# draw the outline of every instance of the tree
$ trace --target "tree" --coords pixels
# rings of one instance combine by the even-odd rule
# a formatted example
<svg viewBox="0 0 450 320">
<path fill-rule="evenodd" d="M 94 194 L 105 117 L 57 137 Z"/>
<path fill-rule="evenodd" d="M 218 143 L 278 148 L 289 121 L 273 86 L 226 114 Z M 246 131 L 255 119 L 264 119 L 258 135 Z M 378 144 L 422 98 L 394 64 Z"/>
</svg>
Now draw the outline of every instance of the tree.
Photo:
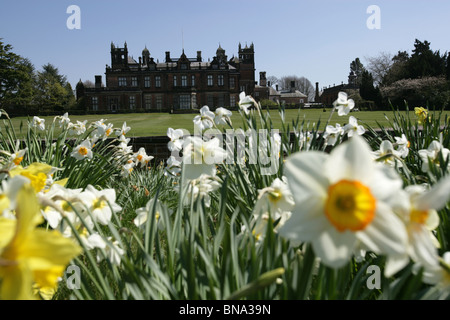
<svg viewBox="0 0 450 320">
<path fill-rule="evenodd" d="M 381 95 L 380 91 L 378 87 L 374 87 L 374 80 L 372 75 L 369 71 L 365 70 L 364 70 L 361 77 L 360 94 L 361 98 L 367 101 L 372 101 L 377 108 L 381 105 Z"/>
<path fill-rule="evenodd" d="M 290 75 L 292 76 L 284 76 L 279 79 L 279 86 L 280 84 L 282 90 L 290 90 L 291 88 L 291 82 L 294 81 L 294 88 L 304 94 L 308 97 L 308 101 L 313 101 L 315 97 L 315 89 L 311 82 L 306 78 L 305 77 L 301 77 Z"/>
<path fill-rule="evenodd" d="M 352 73 L 353 71 L 356 76 L 356 83 L 354 83 L 358 86 L 360 86 L 362 77 L 362 74 L 365 69 L 359 58 L 357 58 L 351 62 L 350 65 L 350 70 Z"/>
<path fill-rule="evenodd" d="M 410 58 L 408 51 L 399 51 L 392 59 L 392 65 L 391 67 L 383 79 L 381 84 L 385 86 L 386 85 L 390 85 L 397 81 L 401 79 L 405 79 L 408 74 L 408 62 Z"/>
<path fill-rule="evenodd" d="M 84 87 L 87 88 L 94 88 L 95 86 L 94 82 L 93 82 L 89 80 L 85 80 L 83 83 Z"/>
<path fill-rule="evenodd" d="M 268 85 L 270 82 L 270 86 L 274 86 L 280 83 L 280 80 L 275 76 L 269 76 L 267 77 L 267 81 Z"/>
<path fill-rule="evenodd" d="M 446 66 L 446 79 L 450 81 L 450 51 L 447 55 Z"/>
<path fill-rule="evenodd" d="M 445 74 L 445 56 L 441 56 L 439 50 L 434 52 L 430 48 L 430 42 L 426 41 L 422 42 L 417 39 L 416 38 L 414 46 L 413 53 L 408 61 L 408 74 L 407 78 L 415 79 L 422 77 L 438 77 Z"/>
<path fill-rule="evenodd" d="M 28 104 L 31 100 L 31 95 L 27 97 L 28 94 L 32 94 L 32 76 L 34 68 L 30 61 L 12 52 L 12 46 L 8 44 L 5 45 L 0 38 L 0 106 L 3 108 L 20 105 L 26 101 Z"/>
<path fill-rule="evenodd" d="M 372 74 L 375 85 L 380 85 L 390 70 L 394 62 L 391 54 L 386 52 L 380 52 L 377 56 L 366 58 L 367 64 L 367 70 Z"/>
<path fill-rule="evenodd" d="M 39 105 L 39 111 L 57 111 L 61 112 L 68 109 L 74 105 L 75 100 L 71 86 L 67 81 L 65 76 L 60 74 L 57 68 L 49 63 L 43 66 L 41 71 L 37 73 L 37 96 L 36 98 Z"/>
</svg>

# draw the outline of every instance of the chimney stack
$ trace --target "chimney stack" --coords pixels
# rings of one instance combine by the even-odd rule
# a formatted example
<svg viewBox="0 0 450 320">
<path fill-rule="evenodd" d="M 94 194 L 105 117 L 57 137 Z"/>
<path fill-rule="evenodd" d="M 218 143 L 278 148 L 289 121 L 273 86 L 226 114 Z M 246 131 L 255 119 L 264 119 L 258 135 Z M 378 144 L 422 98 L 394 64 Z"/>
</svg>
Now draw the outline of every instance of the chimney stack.
<svg viewBox="0 0 450 320">
<path fill-rule="evenodd" d="M 96 75 L 95 78 L 95 88 L 101 88 L 102 78 L 102 76 L 100 75 Z"/>
<path fill-rule="evenodd" d="M 171 62 L 170 53 L 170 51 L 166 51 L 165 54 L 166 55 L 165 62 L 168 63 L 166 62 Z"/>
<path fill-rule="evenodd" d="M 197 62 L 201 62 L 202 61 L 201 52 L 202 51 L 197 51 Z"/>
<path fill-rule="evenodd" d="M 295 91 L 295 81 L 291 81 L 290 84 L 291 85 L 290 88 L 291 93 L 294 93 Z"/>
<path fill-rule="evenodd" d="M 319 82 L 316 82 L 315 97 L 315 101 L 316 103 L 319 102 L 320 97 L 319 94 Z"/>
<path fill-rule="evenodd" d="M 265 87 L 267 84 L 266 76 L 266 72 L 260 72 L 260 86 Z"/>
</svg>

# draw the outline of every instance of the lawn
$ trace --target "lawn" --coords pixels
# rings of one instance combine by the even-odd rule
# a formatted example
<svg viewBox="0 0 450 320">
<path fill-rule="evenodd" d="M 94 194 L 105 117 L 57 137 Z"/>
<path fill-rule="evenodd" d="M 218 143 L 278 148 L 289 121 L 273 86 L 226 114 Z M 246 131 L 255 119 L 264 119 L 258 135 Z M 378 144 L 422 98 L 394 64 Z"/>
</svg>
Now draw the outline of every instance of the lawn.
<svg viewBox="0 0 450 320">
<path fill-rule="evenodd" d="M 192 133 L 194 132 L 193 119 L 196 114 L 179 114 L 157 113 L 130 113 L 128 114 L 81 115 L 81 116 L 68 115 L 73 123 L 77 120 L 83 121 L 87 119 L 88 123 L 102 119 L 109 123 L 113 123 L 115 127 L 121 127 L 124 121 L 132 128 L 126 136 L 132 137 L 145 136 L 161 136 L 166 135 L 168 126 L 175 129 L 182 128 Z M 288 124 L 290 123 L 300 115 L 300 122 L 305 118 L 305 125 L 311 128 L 316 125 L 319 120 L 321 121 L 320 129 L 324 129 L 326 123 L 330 115 L 330 109 L 325 112 L 321 109 L 307 109 L 297 110 L 290 109 L 286 111 L 285 117 Z M 378 127 L 377 122 L 388 128 L 389 123 L 386 117 L 392 121 L 393 112 L 389 111 L 361 111 L 359 112 L 352 112 L 351 115 L 355 116 L 361 124 L 368 125 L 375 128 Z M 277 110 L 270 111 L 274 127 L 280 129 L 281 125 L 281 119 Z M 329 124 L 334 125 L 337 123 L 344 125 L 347 121 L 348 117 L 339 117 L 335 111 Z M 242 126 L 242 121 L 237 111 L 233 112 L 232 121 L 234 129 Z M 11 119 L 14 126 L 18 131 L 21 122 L 26 123 L 27 118 L 21 117 Z M 44 117 L 46 125 L 52 122 L 54 117 Z M 444 115 L 450 116 L 450 111 L 444 111 Z M 415 118 L 414 112 L 410 112 L 411 119 Z"/>
</svg>

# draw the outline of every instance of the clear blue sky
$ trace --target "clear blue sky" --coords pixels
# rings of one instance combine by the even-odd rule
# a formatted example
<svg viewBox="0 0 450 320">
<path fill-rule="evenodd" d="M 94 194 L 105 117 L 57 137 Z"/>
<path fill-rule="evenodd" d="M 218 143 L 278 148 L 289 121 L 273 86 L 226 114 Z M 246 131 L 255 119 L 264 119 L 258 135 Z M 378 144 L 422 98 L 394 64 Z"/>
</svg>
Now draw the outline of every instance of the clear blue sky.
<svg viewBox="0 0 450 320">
<path fill-rule="evenodd" d="M 74 87 L 79 79 L 94 81 L 94 75 L 101 74 L 104 82 L 105 65 L 110 63 L 110 42 L 121 46 L 127 41 L 129 53 L 137 60 L 146 45 L 153 58 L 163 61 L 167 50 L 174 57 L 180 57 L 184 38 L 185 53 L 190 57 L 195 57 L 198 49 L 205 60 L 213 57 L 220 43 L 229 58 L 237 54 L 239 41 L 242 45 L 254 43 L 255 50 L 256 76 L 259 80 L 259 71 L 266 71 L 268 76 L 298 75 L 308 78 L 312 83 L 319 82 L 321 87 L 346 82 L 351 61 L 359 57 L 364 64 L 366 57 L 374 56 L 383 51 L 394 54 L 401 49 L 411 52 L 415 38 L 429 41 L 433 50 L 450 51 L 450 1 L 446 0 L 268 0 L 192 0 L 188 1 L 100 0 L 24 0 L 4 1 L 0 2 L 0 38 L 12 45 L 14 52 L 30 59 L 38 71 L 46 62 L 55 65 Z M 81 30 L 69 30 L 65 24 L 70 15 L 66 11 L 69 5 L 78 5 L 81 10 Z M 370 16 L 366 11 L 369 5 L 377 5 L 381 10 L 381 30 L 369 30 L 365 23 Z"/>
</svg>

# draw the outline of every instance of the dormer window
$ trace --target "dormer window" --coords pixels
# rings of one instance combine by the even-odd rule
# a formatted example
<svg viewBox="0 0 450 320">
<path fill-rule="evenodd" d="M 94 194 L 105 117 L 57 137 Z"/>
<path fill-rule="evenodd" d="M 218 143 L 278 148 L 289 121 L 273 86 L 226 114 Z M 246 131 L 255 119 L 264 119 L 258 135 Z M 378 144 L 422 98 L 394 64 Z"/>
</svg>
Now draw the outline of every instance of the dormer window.
<svg viewBox="0 0 450 320">
<path fill-rule="evenodd" d="M 186 63 L 182 63 L 181 66 L 181 70 L 187 70 L 187 64 Z"/>
</svg>

